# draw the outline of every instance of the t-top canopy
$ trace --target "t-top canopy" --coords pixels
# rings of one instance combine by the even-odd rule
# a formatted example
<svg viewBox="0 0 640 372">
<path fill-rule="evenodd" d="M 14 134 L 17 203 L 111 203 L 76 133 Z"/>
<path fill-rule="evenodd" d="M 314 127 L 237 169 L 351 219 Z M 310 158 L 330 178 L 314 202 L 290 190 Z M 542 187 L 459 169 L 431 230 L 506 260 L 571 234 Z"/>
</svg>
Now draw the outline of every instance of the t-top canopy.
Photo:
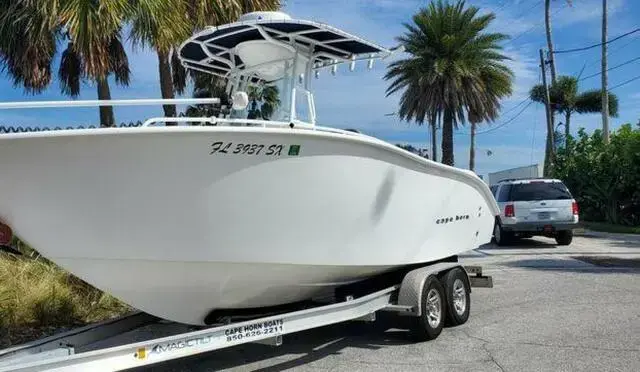
<svg viewBox="0 0 640 372">
<path fill-rule="evenodd" d="M 314 70 L 332 65 L 356 60 L 382 58 L 390 54 L 389 50 L 327 25 L 312 21 L 296 20 L 281 12 L 252 12 L 242 16 L 237 22 L 209 28 L 196 34 L 181 45 L 179 52 L 180 59 L 185 67 L 210 73 L 227 78 L 231 73 L 252 75 L 262 80 L 276 79 L 283 68 L 274 70 L 275 62 L 294 59 L 294 55 L 303 58 L 304 66 L 310 61 L 310 69 Z"/>
</svg>

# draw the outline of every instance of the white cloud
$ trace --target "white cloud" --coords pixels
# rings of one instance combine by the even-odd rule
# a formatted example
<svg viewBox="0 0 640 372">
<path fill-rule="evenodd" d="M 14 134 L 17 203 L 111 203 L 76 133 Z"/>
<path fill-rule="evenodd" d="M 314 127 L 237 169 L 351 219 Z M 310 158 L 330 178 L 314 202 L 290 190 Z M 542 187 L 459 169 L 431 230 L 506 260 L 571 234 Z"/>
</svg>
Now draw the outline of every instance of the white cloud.
<svg viewBox="0 0 640 372">
<path fill-rule="evenodd" d="M 632 94 L 628 97 L 633 100 L 637 100 L 640 101 L 640 92 L 638 92 L 636 93 Z"/>
<path fill-rule="evenodd" d="M 602 0 L 584 0 L 580 1 L 573 1 L 571 6 L 565 6 L 565 4 L 554 4 L 556 9 L 563 7 L 563 8 L 553 20 L 553 25 L 558 28 L 570 26 L 578 23 L 596 20 L 600 21 L 602 16 Z M 607 9 L 609 18 L 615 16 L 624 9 L 624 0 L 609 0 Z"/>
<path fill-rule="evenodd" d="M 526 54 L 521 51 L 527 48 L 514 49 L 512 48 L 507 48 L 504 53 L 512 59 L 506 62 L 507 66 L 513 71 L 515 76 L 513 94 L 509 99 L 510 100 L 520 101 L 528 96 L 529 91 L 533 85 L 537 84 L 540 76 L 539 69 L 539 61 L 532 57 L 530 52 Z"/>
</svg>

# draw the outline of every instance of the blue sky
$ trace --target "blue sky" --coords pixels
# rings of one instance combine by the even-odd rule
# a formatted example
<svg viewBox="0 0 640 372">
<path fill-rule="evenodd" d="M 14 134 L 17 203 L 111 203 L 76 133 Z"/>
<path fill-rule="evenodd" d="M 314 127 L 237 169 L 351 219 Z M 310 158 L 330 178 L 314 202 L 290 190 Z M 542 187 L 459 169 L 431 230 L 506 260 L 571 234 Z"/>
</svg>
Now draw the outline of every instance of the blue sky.
<svg viewBox="0 0 640 372">
<path fill-rule="evenodd" d="M 543 106 L 532 104 L 515 120 L 495 130 L 482 134 L 485 130 L 501 125 L 518 113 L 523 106 L 514 109 L 526 96 L 528 89 L 539 81 L 538 49 L 545 46 L 543 11 L 543 0 L 467 0 L 468 4 L 480 7 L 484 11 L 494 11 L 498 17 L 490 29 L 512 35 L 512 40 L 504 44 L 505 51 L 513 59 L 509 63 L 516 75 L 514 95 L 503 101 L 503 114 L 493 125 L 481 127 L 477 136 L 476 169 L 479 174 L 540 162 L 543 158 L 545 135 L 545 118 Z M 373 70 L 368 70 L 360 64 L 353 73 L 342 67 L 335 76 L 325 73 L 314 84 L 319 123 L 323 125 L 344 128 L 356 128 L 393 143 L 409 143 L 422 147 L 429 141 L 428 129 L 384 115 L 397 111 L 398 96 L 385 97 L 386 82 L 382 78 L 385 72 L 385 63 L 377 60 Z M 401 22 L 409 22 L 412 14 L 429 1 L 399 0 L 287 0 L 284 10 L 293 17 L 321 21 L 386 46 L 393 46 L 395 37 L 405 32 Z M 557 50 L 568 49 L 598 43 L 601 37 L 601 0 L 574 0 L 571 8 L 562 0 L 553 0 L 554 43 Z M 0 112 L 0 125 L 45 126 L 72 126 L 98 123 L 97 109 L 92 108 L 17 110 Z M 112 84 L 112 99 L 160 97 L 156 55 L 150 50 L 129 50 L 132 78 L 130 86 L 123 89 Z M 640 26 L 640 2 L 632 0 L 609 0 L 610 39 Z M 558 74 L 578 74 L 584 68 L 582 77 L 598 72 L 600 67 L 600 47 L 578 53 L 557 55 Z M 613 129 L 626 122 L 636 123 L 640 117 L 640 79 L 614 90 L 620 100 L 620 116 L 611 120 Z M 9 77 L 0 75 L 0 101 L 47 100 L 67 99 L 59 94 L 59 85 L 56 80 L 45 93 L 35 96 L 25 95 L 21 88 L 14 88 Z M 640 32 L 610 44 L 609 67 L 640 57 Z M 115 109 L 117 122 L 141 120 L 162 114 L 161 107 L 120 107 Z M 469 128 L 460 128 L 455 135 L 455 166 L 468 167 Z M 609 72 L 609 87 L 614 86 L 640 74 L 640 60 Z M 600 114 L 576 115 L 572 118 L 572 133 L 582 126 L 590 132 L 601 125 Z M 581 81 L 580 89 L 598 88 L 601 80 L 599 76 Z M 95 87 L 87 83 L 82 90 L 81 99 L 96 99 Z"/>
</svg>

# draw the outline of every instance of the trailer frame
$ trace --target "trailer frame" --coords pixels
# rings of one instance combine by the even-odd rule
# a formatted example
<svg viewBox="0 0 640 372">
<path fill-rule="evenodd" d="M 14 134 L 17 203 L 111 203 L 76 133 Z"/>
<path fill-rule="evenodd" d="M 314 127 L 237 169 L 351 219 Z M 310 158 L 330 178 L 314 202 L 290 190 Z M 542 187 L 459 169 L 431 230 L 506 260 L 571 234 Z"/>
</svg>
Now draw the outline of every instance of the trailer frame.
<svg viewBox="0 0 640 372">
<path fill-rule="evenodd" d="M 347 296 L 344 301 L 276 315 L 153 339 L 75 354 L 72 345 L 60 345 L 63 350 L 50 348 L 42 349 L 42 343 L 35 343 L 41 349 L 34 350 L 32 355 L 25 357 L 25 348 L 17 347 L 21 353 L 17 355 L 4 355 L 0 350 L 0 372 L 9 371 L 38 371 L 45 370 L 68 371 L 109 371 L 136 368 L 164 362 L 248 343 L 259 343 L 277 346 L 282 344 L 284 335 L 347 321 L 375 321 L 377 311 L 397 312 L 401 315 L 419 318 L 424 313 L 422 308 L 424 303 L 421 299 L 425 283 L 429 277 L 441 277 L 449 271 L 460 267 L 468 277 L 469 288 L 475 284 L 488 288 L 486 277 L 482 276 L 481 268 L 474 266 L 465 268 L 458 262 L 439 262 L 409 271 L 401 283 L 359 297 Z M 484 281 L 473 281 L 468 272 L 476 274 L 476 279 L 484 277 Z"/>
</svg>

